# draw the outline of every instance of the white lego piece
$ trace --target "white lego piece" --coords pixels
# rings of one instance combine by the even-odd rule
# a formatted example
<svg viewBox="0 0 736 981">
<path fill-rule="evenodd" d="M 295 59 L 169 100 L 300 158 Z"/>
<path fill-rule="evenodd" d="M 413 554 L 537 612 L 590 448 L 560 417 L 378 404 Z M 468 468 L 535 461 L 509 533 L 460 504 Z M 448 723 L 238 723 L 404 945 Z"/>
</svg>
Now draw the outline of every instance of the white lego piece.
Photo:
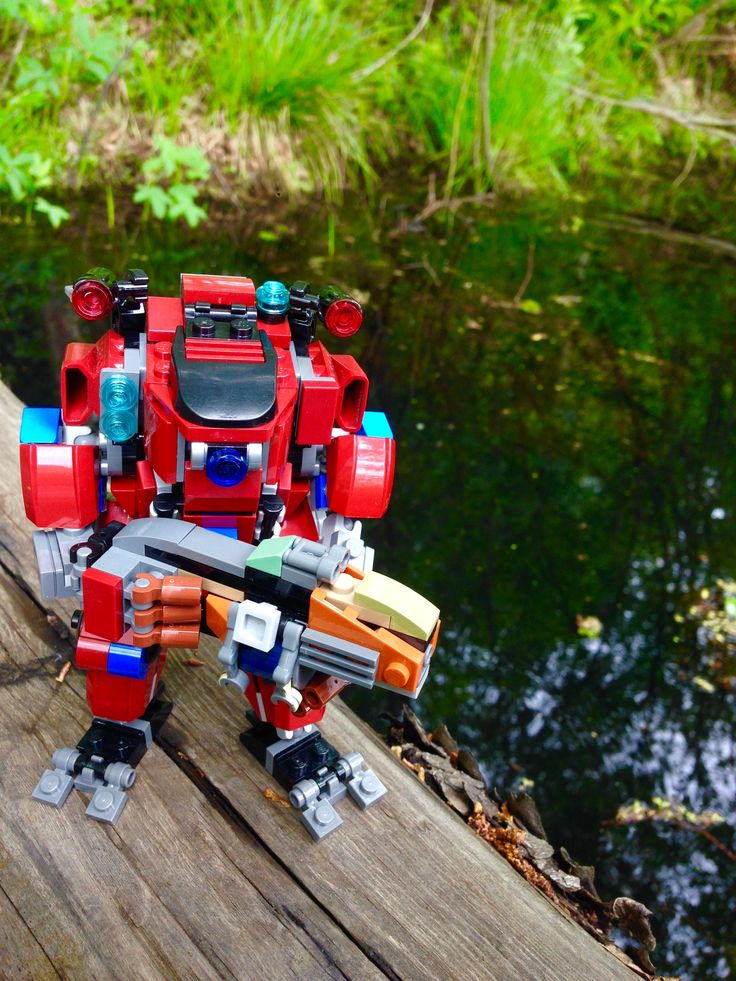
<svg viewBox="0 0 736 981">
<path fill-rule="evenodd" d="M 280 617 L 280 611 L 276 606 L 266 603 L 244 600 L 238 608 L 233 634 L 233 638 L 235 642 L 267 652 L 273 648 L 276 640 Z"/>
</svg>

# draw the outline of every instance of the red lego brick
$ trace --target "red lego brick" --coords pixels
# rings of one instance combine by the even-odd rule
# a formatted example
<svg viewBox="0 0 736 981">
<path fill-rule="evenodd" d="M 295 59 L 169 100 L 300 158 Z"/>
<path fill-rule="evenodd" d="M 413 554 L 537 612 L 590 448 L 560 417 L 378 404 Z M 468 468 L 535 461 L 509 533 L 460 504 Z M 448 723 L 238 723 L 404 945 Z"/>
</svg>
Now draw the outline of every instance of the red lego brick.
<svg viewBox="0 0 736 981">
<path fill-rule="evenodd" d="M 153 470 L 149 461 L 145 460 L 139 460 L 136 464 L 136 515 L 143 517 L 148 516 L 151 504 L 157 492 L 157 485 Z"/>
<path fill-rule="evenodd" d="M 177 474 L 178 435 L 176 414 L 171 404 L 170 395 L 165 385 L 145 383 L 144 388 L 144 440 L 147 459 L 164 482 L 171 483 L 176 482 Z"/>
<path fill-rule="evenodd" d="M 185 345 L 187 361 L 210 361 L 214 362 L 231 361 L 246 363 L 263 363 L 265 359 L 262 345 L 259 339 L 249 341 L 245 340 L 195 338 L 186 338 Z"/>
<path fill-rule="evenodd" d="M 354 358 L 348 355 L 332 355 L 333 369 L 340 387 L 340 398 L 336 414 L 336 425 L 350 433 L 357 432 L 361 425 L 367 402 L 369 387 L 368 379 Z"/>
<path fill-rule="evenodd" d="M 75 663 L 78 668 L 85 670 L 106 670 L 110 645 L 110 640 L 96 636 L 88 631 L 85 624 L 79 634 L 75 655 Z"/>
<path fill-rule="evenodd" d="M 361 518 L 378 518 L 384 514 L 388 505 L 393 483 L 395 460 L 395 444 L 393 439 L 350 435 L 336 438 L 328 448 L 327 457 L 327 498 L 331 510 L 348 517 Z"/>
<path fill-rule="evenodd" d="M 123 509 L 128 516 L 133 517 L 137 517 L 136 511 L 137 507 L 136 503 L 137 499 L 136 495 L 137 487 L 136 481 L 134 475 L 115 475 L 110 478 L 110 491 L 118 505 Z"/>
<path fill-rule="evenodd" d="M 110 479 L 110 490 L 116 501 L 124 510 L 129 518 L 148 517 L 150 505 L 156 495 L 157 487 L 152 468 L 148 461 L 144 460 L 136 462 L 136 470 L 134 474 L 113 475 Z"/>
<path fill-rule="evenodd" d="M 184 492 L 184 503 L 188 512 L 227 512 L 236 513 L 256 510 L 260 498 L 261 482 L 261 469 L 250 471 L 240 483 L 230 487 L 222 487 L 215 484 L 208 477 L 205 470 L 192 470 L 188 462 L 185 467 Z"/>
<path fill-rule="evenodd" d="M 264 331 L 268 336 L 275 349 L 288 349 L 291 342 L 291 329 L 286 321 L 275 324 L 266 324 L 259 320 L 257 324 L 258 329 Z"/>
<path fill-rule="evenodd" d="M 162 653 L 149 664 L 146 677 L 140 680 L 111 674 L 101 670 L 90 670 L 87 674 L 86 696 L 88 705 L 95 716 L 123 722 L 129 722 L 141 717 L 153 696 L 161 674 L 165 657 Z"/>
<path fill-rule="evenodd" d="M 306 499 L 309 493 L 310 487 L 310 483 L 308 479 L 299 478 L 294 479 L 291 472 L 289 476 L 288 492 L 287 496 L 281 495 L 285 503 L 287 515 L 292 514 Z"/>
<path fill-rule="evenodd" d="M 245 695 L 259 719 L 263 721 L 267 721 L 278 728 L 289 731 L 305 726 L 319 723 L 324 715 L 325 707 L 307 710 L 303 715 L 297 717 L 285 702 L 272 703 L 271 696 L 276 686 L 262 678 L 258 679 L 257 686 L 253 677 L 249 675 L 249 684 L 245 691 Z"/>
<path fill-rule="evenodd" d="M 148 298 L 147 323 L 147 337 L 150 344 L 162 341 L 172 342 L 177 327 L 183 324 L 181 301 L 178 297 L 156 297 L 152 296 Z"/>
<path fill-rule="evenodd" d="M 333 377 L 322 377 L 315 379 L 306 379 L 301 383 L 296 431 L 296 443 L 300 445 L 325 445 L 330 442 L 340 391 L 338 383 Z"/>
<path fill-rule="evenodd" d="M 96 345 L 75 342 L 67 346 L 64 360 L 61 370 L 61 391 L 62 415 L 66 425 L 83 425 L 94 411 L 99 413 L 99 390 L 95 383 L 98 377 Z"/>
<path fill-rule="evenodd" d="M 169 384 L 171 375 L 172 343 L 162 341 L 162 342 L 147 345 L 147 382 L 151 384 L 160 384 L 165 385 Z"/>
<path fill-rule="evenodd" d="M 318 531 L 310 505 L 307 500 L 304 500 L 298 505 L 286 516 L 282 526 L 281 535 L 296 535 L 314 541 L 319 540 Z"/>
<path fill-rule="evenodd" d="M 84 621 L 85 631 L 113 642 L 119 640 L 124 631 L 123 610 L 123 580 L 119 577 L 93 567 L 85 570 L 81 578 L 85 617 Z"/>
<path fill-rule="evenodd" d="M 87 422 L 92 413 L 99 414 L 99 376 L 103 367 L 121 367 L 123 363 L 123 337 L 109 330 L 95 345 L 73 342 L 67 346 L 61 372 L 61 396 L 63 421 L 68 425 L 81 425 Z"/>
<path fill-rule="evenodd" d="M 228 306 L 232 304 L 241 304 L 255 307 L 255 289 L 252 279 L 247 277 L 225 276 L 213 276 L 193 274 L 181 274 L 181 305 L 205 302 L 219 306 Z"/>
<path fill-rule="evenodd" d="M 21 477 L 23 498 L 27 516 L 37 526 L 49 528 L 79 528 L 88 525 L 99 516 L 99 481 L 95 471 L 96 447 L 87 445 L 53 444 L 21 444 L 20 449 Z"/>
</svg>

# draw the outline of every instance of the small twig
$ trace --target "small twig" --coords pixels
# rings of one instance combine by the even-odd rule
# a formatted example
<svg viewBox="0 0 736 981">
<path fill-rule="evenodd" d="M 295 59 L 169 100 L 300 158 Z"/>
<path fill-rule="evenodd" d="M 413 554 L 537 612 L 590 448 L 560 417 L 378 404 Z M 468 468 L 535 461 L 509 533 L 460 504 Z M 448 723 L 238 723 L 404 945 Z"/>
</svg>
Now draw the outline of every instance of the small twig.
<svg viewBox="0 0 736 981">
<path fill-rule="evenodd" d="M 444 200 L 449 202 L 453 188 L 458 164 L 462 118 L 469 92 L 470 82 L 478 60 L 483 31 L 480 24 L 474 34 L 470 53 L 460 88 L 453 115 L 448 166 L 448 170 L 445 181 Z"/>
<path fill-rule="evenodd" d="M 489 177 L 493 174 L 494 164 L 492 148 L 490 78 L 495 42 L 496 8 L 495 0 L 489 0 L 487 7 L 486 39 L 483 64 L 479 84 L 479 92 L 481 107 L 482 129 L 483 152 Z"/>
<path fill-rule="evenodd" d="M 425 270 L 428 274 L 435 285 L 439 285 L 440 279 L 438 275 L 434 269 L 429 262 L 429 261 L 425 255 L 421 260 L 421 265 Z"/>
<path fill-rule="evenodd" d="M 661 819 L 653 815 L 645 819 L 650 823 L 658 822 L 671 825 L 683 831 L 694 832 L 716 847 L 731 861 L 736 863 L 736 854 L 707 829 L 690 822 L 671 818 Z M 610 827 L 623 827 L 630 826 L 632 822 L 615 818 L 608 820 L 603 820 L 602 825 Z"/>
<path fill-rule="evenodd" d="M 411 43 L 425 28 L 429 20 L 435 0 L 426 0 L 422 14 L 414 27 L 395 47 L 371 64 L 353 72 L 351 78 L 353 82 L 361 81 L 384 66 L 390 60 Z"/>
<path fill-rule="evenodd" d="M 0 94 L 2 94 L 9 83 L 14 68 L 18 58 L 22 51 L 29 28 L 28 24 L 24 23 L 14 46 L 11 52 L 7 66 L 0 85 Z"/>
<path fill-rule="evenodd" d="M 697 157 L 697 151 L 698 147 L 697 140 L 693 134 L 691 134 L 691 148 L 685 163 L 680 173 L 675 179 L 672 184 L 673 189 L 679 187 L 687 178 L 691 172 Z"/>
<path fill-rule="evenodd" d="M 270 788 L 266 788 L 262 791 L 264 798 L 287 808 L 291 806 L 288 800 Z"/>
<path fill-rule="evenodd" d="M 409 225 L 419 224 L 439 211 L 447 210 L 454 213 L 466 205 L 489 205 L 495 201 L 495 195 L 491 192 L 451 198 L 438 198 L 433 194 L 423 209 L 417 214 L 411 218 L 402 220 L 399 226 L 389 234 L 394 235 L 404 232 Z"/>
<path fill-rule="evenodd" d="M 687 44 L 698 38 L 709 16 L 728 4 L 732 0 L 714 0 L 710 4 L 696 13 L 690 18 L 677 30 L 673 36 L 662 41 L 658 47 L 662 48 L 679 44 Z"/>
<path fill-rule="evenodd" d="M 602 95 L 574 85 L 565 85 L 572 93 L 607 106 L 624 108 L 665 119 L 678 124 L 689 130 L 700 132 L 722 139 L 731 144 L 736 146 L 736 133 L 728 131 L 736 128 L 736 116 L 728 117 L 720 117 L 703 114 L 692 115 L 663 104 L 640 99 L 623 99 Z"/>
<path fill-rule="evenodd" d="M 125 62 L 136 45 L 143 38 L 139 37 L 132 41 L 125 49 L 106 77 L 101 87 L 100 92 L 91 112 L 90 120 L 81 140 L 76 157 L 72 165 L 73 177 L 73 186 L 78 188 L 79 170 L 88 145 L 98 112 L 113 81 L 117 76 L 121 66 Z"/>
<path fill-rule="evenodd" d="M 698 826 L 685 821 L 676 821 L 675 824 L 680 829 L 694 832 L 716 847 L 731 861 L 736 863 L 736 854 L 707 829 Z"/>
<path fill-rule="evenodd" d="M 670 242 L 703 248 L 736 258 L 736 243 L 710 236 L 682 231 L 633 217 L 625 216 L 608 215 L 599 219 L 589 218 L 588 223 L 620 230 L 630 231 L 637 234 L 649 235 Z"/>
<path fill-rule="evenodd" d="M 535 241 L 531 240 L 528 247 L 527 268 L 523 279 L 513 299 L 514 306 L 519 306 L 532 278 L 534 269 Z"/>
</svg>

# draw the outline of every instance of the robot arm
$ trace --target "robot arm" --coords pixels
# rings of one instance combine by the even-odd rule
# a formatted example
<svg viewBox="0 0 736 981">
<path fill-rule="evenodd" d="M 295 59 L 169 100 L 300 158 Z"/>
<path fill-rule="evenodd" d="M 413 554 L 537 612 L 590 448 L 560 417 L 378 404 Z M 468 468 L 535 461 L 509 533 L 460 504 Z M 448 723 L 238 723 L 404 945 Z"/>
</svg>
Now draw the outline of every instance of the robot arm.
<svg viewBox="0 0 736 981">
<path fill-rule="evenodd" d="M 336 435 L 327 450 L 325 496 L 328 505 L 318 516 L 321 541 L 328 546 L 338 544 L 349 548 L 352 562 L 365 572 L 371 571 L 373 562 L 373 551 L 362 542 L 362 518 L 379 518 L 386 512 L 393 484 L 395 464 L 395 443 L 385 415 L 377 412 L 365 412 L 360 432 L 356 434 L 343 433 Z"/>
<path fill-rule="evenodd" d="M 292 355 L 299 386 L 299 401 L 294 428 L 296 448 L 302 453 L 298 476 L 311 478 L 310 501 L 319 540 L 327 546 L 340 545 L 349 548 L 352 564 L 365 571 L 372 569 L 373 552 L 362 541 L 362 519 L 382 517 L 388 505 L 394 477 L 395 447 L 392 432 L 384 413 L 366 411 L 368 380 L 356 361 L 350 355 L 331 355 L 313 336 L 317 316 L 334 336 L 345 338 L 357 332 L 362 322 L 362 311 L 356 300 L 330 286 L 317 295 L 309 294 L 307 283 L 295 283 L 290 292 L 288 317 L 293 339 Z"/>
</svg>

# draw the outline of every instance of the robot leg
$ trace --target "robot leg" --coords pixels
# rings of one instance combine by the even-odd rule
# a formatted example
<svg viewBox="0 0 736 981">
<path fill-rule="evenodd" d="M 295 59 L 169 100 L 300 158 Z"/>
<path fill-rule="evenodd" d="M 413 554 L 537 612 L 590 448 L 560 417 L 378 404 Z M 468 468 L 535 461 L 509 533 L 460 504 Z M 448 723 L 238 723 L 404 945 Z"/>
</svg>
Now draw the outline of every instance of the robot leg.
<svg viewBox="0 0 736 981">
<path fill-rule="evenodd" d="M 136 779 L 136 768 L 171 711 L 172 704 L 163 699 L 163 685 L 159 681 L 166 655 L 164 650 L 150 661 L 145 679 L 135 679 L 113 675 L 99 670 L 89 670 L 87 678 L 87 699 L 94 716 L 90 727 L 74 749 L 60 748 L 52 755 L 52 768 L 45 771 L 31 795 L 35 800 L 59 808 L 64 804 L 73 787 L 93 795 L 85 813 L 93 819 L 112 824 L 116 823 L 127 801 L 127 792 Z"/>
<path fill-rule="evenodd" d="M 253 726 L 239 736 L 243 744 L 289 794 L 290 803 L 301 812 L 301 821 L 315 840 L 321 840 L 341 825 L 342 821 L 334 806 L 348 794 L 361 809 L 371 806 L 387 794 L 387 789 L 373 772 L 366 767 L 362 756 L 356 752 L 342 754 L 322 737 L 318 729 L 313 726 L 294 731 L 290 739 L 280 738 L 272 725 L 260 721 L 249 713 Z"/>
</svg>

